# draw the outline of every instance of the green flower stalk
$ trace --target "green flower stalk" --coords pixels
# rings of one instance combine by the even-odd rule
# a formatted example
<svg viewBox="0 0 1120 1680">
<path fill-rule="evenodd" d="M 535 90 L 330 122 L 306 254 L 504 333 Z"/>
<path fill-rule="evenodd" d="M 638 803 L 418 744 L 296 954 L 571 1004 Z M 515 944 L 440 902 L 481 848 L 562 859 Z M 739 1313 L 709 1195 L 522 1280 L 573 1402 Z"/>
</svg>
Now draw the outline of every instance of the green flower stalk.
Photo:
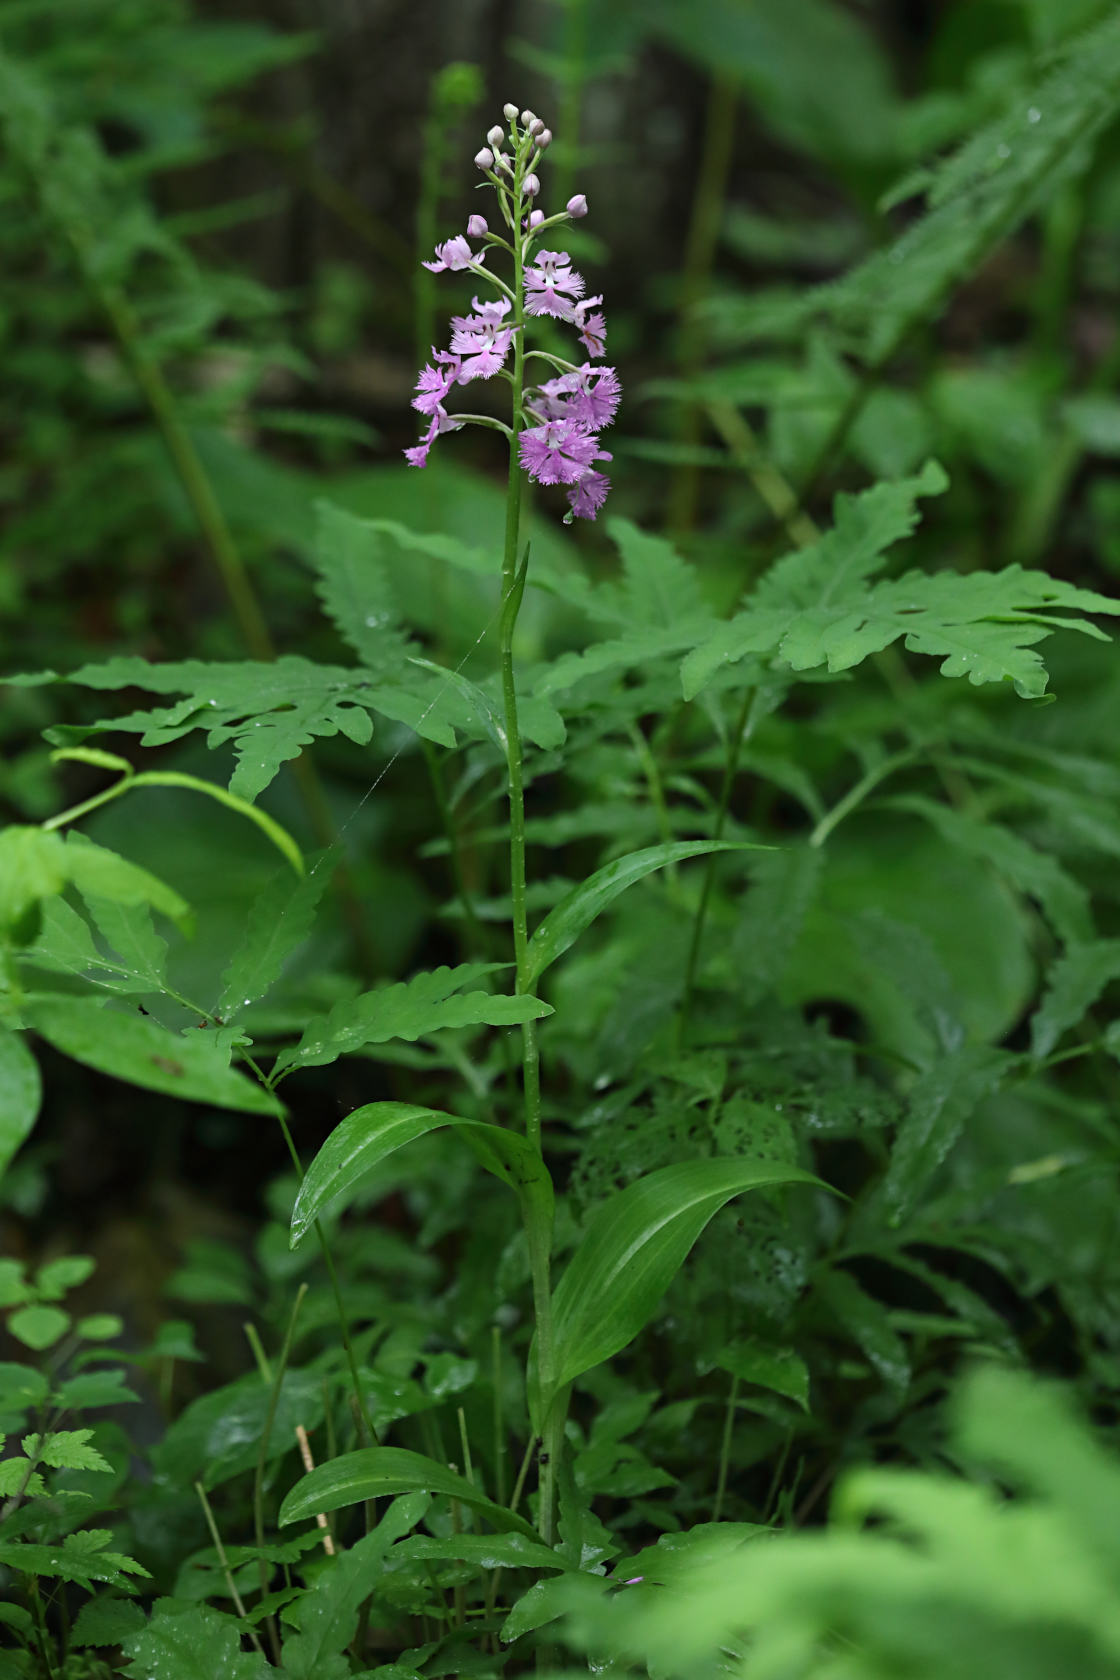
<svg viewBox="0 0 1120 1680">
<path fill-rule="evenodd" d="M 550 216 L 539 207 L 542 185 L 538 171 L 553 137 L 540 117 L 511 105 L 504 108 L 505 126 L 494 124 L 474 161 L 495 191 L 503 232 L 493 232 L 482 214 L 471 215 L 464 231 L 436 247 L 434 259 L 423 264 L 430 273 L 468 272 L 498 292 L 494 299 L 473 298 L 470 315 L 453 317 L 449 349 L 433 351 L 418 378 L 413 406 L 428 422 L 420 443 L 404 451 L 409 464 L 423 469 L 436 438 L 472 422 L 501 430 L 509 442 L 509 472 L 503 552 L 500 657 L 510 813 L 510 871 L 516 992 L 529 991 L 523 753 L 514 676 L 513 639 L 528 566 L 528 553 L 518 562 L 524 474 L 537 483 L 565 485 L 569 504 L 566 520 L 595 517 L 609 490 L 609 481 L 597 464 L 611 459 L 598 435 L 612 420 L 621 394 L 614 368 L 598 365 L 605 351 L 606 321 L 566 252 L 540 246 L 547 231 L 588 213 L 584 195 L 572 195 L 563 210 Z M 551 1223 L 528 1196 L 522 1205 L 533 1284 L 539 1374 L 544 1390 L 552 1389 Z M 563 1446 L 563 1407 L 556 1403 L 542 1425 L 539 1527 L 547 1542 L 555 1541 L 556 1464 Z M 447 409 L 447 400 L 456 388 L 498 376 L 511 387 L 511 421 Z M 538 1151 L 542 1148 L 539 1055 L 535 1020 L 523 1025 L 523 1081 L 525 1134 Z M 581 364 L 526 345 L 526 331 L 542 316 L 573 326 L 587 358 Z M 552 376 L 535 387 L 526 386 L 526 365 L 530 358 L 543 362 Z M 490 271 L 485 262 L 494 251 L 506 254 L 510 270 L 507 280 Z"/>
</svg>

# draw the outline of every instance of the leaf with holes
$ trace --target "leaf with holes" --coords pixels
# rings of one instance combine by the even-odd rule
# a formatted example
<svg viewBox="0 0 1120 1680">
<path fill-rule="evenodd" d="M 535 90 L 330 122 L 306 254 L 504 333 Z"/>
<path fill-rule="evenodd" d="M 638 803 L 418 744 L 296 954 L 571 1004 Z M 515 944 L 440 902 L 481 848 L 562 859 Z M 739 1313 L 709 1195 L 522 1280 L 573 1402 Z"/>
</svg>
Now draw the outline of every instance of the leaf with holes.
<svg viewBox="0 0 1120 1680">
<path fill-rule="evenodd" d="M 27 1010 L 30 1025 L 57 1049 L 85 1065 L 135 1085 L 186 1100 L 197 1101 L 244 1112 L 275 1115 L 282 1110 L 278 1099 L 234 1068 L 206 1032 L 173 1033 L 148 1016 L 103 1004 L 99 999 L 63 997 L 30 1001 Z"/>
<path fill-rule="evenodd" d="M 781 1162 L 716 1159 L 679 1163 L 655 1170 L 597 1206 L 554 1292 L 553 1371 L 540 1373 L 540 1392 L 530 1400 L 534 1423 L 538 1429 L 554 1394 L 584 1372 L 626 1347 L 647 1323 L 693 1245 L 716 1212 L 732 1198 L 750 1190 L 796 1184 L 824 1187 L 812 1174 Z"/>
</svg>

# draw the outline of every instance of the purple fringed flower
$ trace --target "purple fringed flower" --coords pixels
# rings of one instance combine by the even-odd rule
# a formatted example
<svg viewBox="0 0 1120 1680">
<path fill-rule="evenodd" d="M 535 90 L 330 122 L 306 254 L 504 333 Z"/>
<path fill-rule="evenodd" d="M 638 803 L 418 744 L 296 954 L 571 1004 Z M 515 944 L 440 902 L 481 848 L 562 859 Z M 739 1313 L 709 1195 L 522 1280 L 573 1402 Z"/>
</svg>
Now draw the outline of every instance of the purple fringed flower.
<svg viewBox="0 0 1120 1680">
<path fill-rule="evenodd" d="M 433 272 L 466 270 L 473 264 L 484 260 L 484 254 L 477 256 L 472 252 L 465 235 L 460 234 L 454 236 L 443 244 L 436 246 L 436 258 L 435 262 L 425 260 L 422 265 Z"/>
<path fill-rule="evenodd" d="M 570 267 L 570 258 L 567 253 L 540 251 L 537 256 L 535 265 L 525 271 L 525 312 L 533 316 L 547 315 L 566 320 L 572 319 L 576 300 L 581 297 L 585 289 L 584 279 Z"/>
<path fill-rule="evenodd" d="M 432 352 L 433 362 L 444 364 L 440 366 L 426 365 L 421 371 L 416 384 L 417 396 L 413 399 L 412 406 L 422 413 L 431 415 L 441 408 L 443 399 L 455 383 L 459 375 L 460 360 L 457 355 L 437 351 L 433 348 Z"/>
<path fill-rule="evenodd" d="M 578 302 L 570 317 L 572 322 L 577 328 L 581 340 L 591 357 L 600 357 L 605 353 L 606 327 L 605 318 L 601 312 L 587 314 L 603 301 L 602 295 Z"/>
<path fill-rule="evenodd" d="M 513 328 L 503 328 L 493 319 L 480 315 L 454 318 L 451 351 L 463 361 L 457 376 L 459 383 L 466 383 L 477 377 L 489 378 L 503 367 L 513 338 Z"/>
<path fill-rule="evenodd" d="M 563 409 L 566 416 L 589 431 L 597 431 L 610 424 L 617 409 L 620 397 L 620 386 L 614 369 L 609 367 L 596 368 L 586 362 L 582 367 L 542 384 L 540 388 L 545 397 L 554 401 L 568 399 Z"/>
<path fill-rule="evenodd" d="M 455 418 L 443 405 L 453 388 L 503 373 L 514 353 L 515 405 L 522 429 L 503 427 L 517 447 L 519 463 L 535 483 L 566 485 L 569 509 L 564 519 L 595 518 L 609 491 L 609 478 L 595 465 L 612 459 L 600 446 L 599 433 L 612 422 L 619 403 L 620 385 L 614 368 L 592 365 L 605 354 L 606 324 L 600 308 L 603 296 L 585 297 L 586 285 L 565 251 L 533 250 L 538 227 L 587 215 L 587 198 L 576 193 L 559 216 L 534 207 L 542 189 L 534 169 L 552 134 L 533 113 L 506 106 L 510 152 L 500 150 L 507 131 L 495 126 L 475 160 L 491 180 L 508 237 L 490 235 L 486 218 L 472 214 L 463 233 L 437 246 L 434 260 L 423 263 L 431 272 L 481 270 L 486 253 L 475 254 L 468 240 L 488 239 L 489 245 L 514 249 L 523 289 L 516 299 L 505 285 L 499 300 L 472 299 L 473 314 L 452 317 L 449 350 L 436 350 L 417 378 L 413 407 L 428 419 L 428 430 L 419 443 L 403 452 L 410 465 L 425 467 L 432 442 L 443 432 L 460 428 L 467 421 L 494 424 L 485 414 Z M 578 367 L 551 352 L 542 358 L 557 372 L 534 389 L 523 389 L 524 361 L 517 338 L 536 317 L 550 317 L 574 328 L 590 359 Z"/>
<path fill-rule="evenodd" d="M 404 451 L 406 459 L 410 465 L 421 467 L 426 465 L 428 451 L 437 436 L 445 432 L 461 429 L 463 422 L 448 414 L 441 408 L 435 408 L 428 431 L 420 444 Z"/>
<path fill-rule="evenodd" d="M 604 473 L 588 469 L 576 480 L 568 491 L 570 514 L 565 518 L 569 522 L 573 516 L 594 520 L 599 509 L 604 503 L 610 487 L 610 481 Z M 613 459 L 609 453 L 601 452 L 598 459 L 609 460 Z"/>
<path fill-rule="evenodd" d="M 544 484 L 573 483 L 600 455 L 597 438 L 568 420 L 554 420 L 537 427 L 528 428 L 521 433 L 519 440 L 521 464 L 533 479 Z"/>
</svg>

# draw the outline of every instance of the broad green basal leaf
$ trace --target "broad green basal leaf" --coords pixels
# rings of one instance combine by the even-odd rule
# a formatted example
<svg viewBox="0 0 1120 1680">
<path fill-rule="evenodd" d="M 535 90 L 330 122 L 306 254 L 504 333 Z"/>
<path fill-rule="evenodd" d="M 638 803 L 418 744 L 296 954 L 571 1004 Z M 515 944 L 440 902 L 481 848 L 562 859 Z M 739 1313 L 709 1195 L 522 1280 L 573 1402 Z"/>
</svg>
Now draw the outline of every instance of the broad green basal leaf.
<svg viewBox="0 0 1120 1680">
<path fill-rule="evenodd" d="M 537 1152 L 521 1135 L 498 1126 L 408 1104 L 383 1102 L 366 1105 L 352 1113 L 333 1131 L 308 1168 L 294 1206 L 291 1224 L 291 1246 L 297 1245 L 326 1207 L 346 1196 L 379 1161 L 397 1149 L 431 1131 L 450 1125 L 462 1132 L 486 1168 L 511 1187 L 532 1200 L 550 1217 L 552 1200 L 551 1182 Z"/>
<path fill-rule="evenodd" d="M 447 1495 L 481 1513 L 497 1530 L 517 1532 L 536 1543 L 538 1537 L 530 1524 L 513 1512 L 487 1499 L 465 1478 L 432 1459 L 405 1449 L 379 1447 L 364 1449 L 344 1455 L 317 1467 L 295 1484 L 282 1503 L 279 1515 L 281 1525 L 380 1497 L 418 1491 Z"/>
<path fill-rule="evenodd" d="M 715 1213 L 730 1199 L 748 1190 L 794 1184 L 821 1185 L 821 1181 L 802 1169 L 779 1162 L 715 1158 L 672 1165 L 647 1174 L 597 1206 L 554 1293 L 553 1368 L 547 1390 L 548 1373 L 541 1372 L 541 1393 L 531 1404 L 538 1426 L 555 1392 L 627 1345 L 642 1330 L 694 1243 Z"/>
<path fill-rule="evenodd" d="M 523 985 L 531 986 L 555 960 L 566 951 L 609 904 L 632 884 L 668 864 L 714 852 L 748 849 L 740 842 L 694 841 L 663 844 L 631 853 L 600 868 L 573 890 L 546 916 L 529 940 Z"/>
</svg>

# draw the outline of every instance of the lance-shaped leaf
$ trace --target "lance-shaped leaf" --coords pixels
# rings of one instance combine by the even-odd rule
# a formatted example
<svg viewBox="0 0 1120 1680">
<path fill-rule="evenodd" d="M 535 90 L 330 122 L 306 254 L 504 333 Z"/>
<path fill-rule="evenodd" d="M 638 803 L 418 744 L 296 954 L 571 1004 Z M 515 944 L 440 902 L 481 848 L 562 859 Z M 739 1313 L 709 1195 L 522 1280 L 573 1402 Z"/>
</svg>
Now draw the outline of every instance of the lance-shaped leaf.
<svg viewBox="0 0 1120 1680">
<path fill-rule="evenodd" d="M 285 1497 L 278 1516 L 281 1525 L 380 1497 L 420 1491 L 449 1496 L 483 1514 L 492 1526 L 504 1532 L 516 1532 L 535 1542 L 539 1539 L 530 1524 L 518 1515 L 486 1498 L 464 1477 L 432 1459 L 405 1449 L 377 1446 L 346 1454 L 319 1466 L 301 1478 Z"/>
<path fill-rule="evenodd" d="M 297 1245 L 326 1207 L 353 1190 L 375 1165 L 398 1148 L 432 1131 L 449 1125 L 461 1131 L 485 1167 L 518 1193 L 526 1196 L 551 1219 L 552 1183 L 537 1151 L 521 1135 L 492 1124 L 397 1102 L 378 1102 L 357 1109 L 334 1129 L 308 1168 L 294 1206 L 291 1224 L 291 1246 Z"/>
<path fill-rule="evenodd" d="M 610 903 L 632 884 L 668 864 L 718 851 L 753 849 L 740 842 L 692 841 L 661 844 L 634 852 L 603 866 L 565 896 L 538 926 L 528 944 L 523 983 L 531 986 L 558 956 L 563 954 Z"/>
<path fill-rule="evenodd" d="M 625 1347 L 644 1327 L 691 1248 L 712 1217 L 730 1199 L 748 1190 L 794 1184 L 821 1185 L 821 1181 L 802 1169 L 776 1161 L 717 1158 L 676 1164 L 649 1173 L 598 1205 L 556 1289 L 553 1304 L 553 1371 L 541 1374 L 540 1396 L 531 1396 L 535 1423 L 538 1427 L 554 1394 L 572 1380 Z"/>
<path fill-rule="evenodd" d="M 474 963 L 421 972 L 411 979 L 340 1002 L 325 1016 L 310 1020 L 298 1045 L 279 1056 L 274 1072 L 280 1074 L 294 1067 L 322 1066 L 371 1044 L 397 1039 L 413 1040 L 444 1029 L 476 1024 L 511 1025 L 552 1014 L 552 1007 L 533 997 L 473 991 L 461 996 L 464 987 L 504 965 Z"/>
<path fill-rule="evenodd" d="M 540 1542 L 532 1543 L 518 1530 L 502 1534 L 451 1534 L 440 1537 L 417 1535 L 399 1542 L 394 1551 L 394 1559 L 450 1560 L 468 1562 L 480 1569 L 516 1568 L 549 1569 L 565 1572 L 573 1567 L 563 1555 Z"/>
</svg>

